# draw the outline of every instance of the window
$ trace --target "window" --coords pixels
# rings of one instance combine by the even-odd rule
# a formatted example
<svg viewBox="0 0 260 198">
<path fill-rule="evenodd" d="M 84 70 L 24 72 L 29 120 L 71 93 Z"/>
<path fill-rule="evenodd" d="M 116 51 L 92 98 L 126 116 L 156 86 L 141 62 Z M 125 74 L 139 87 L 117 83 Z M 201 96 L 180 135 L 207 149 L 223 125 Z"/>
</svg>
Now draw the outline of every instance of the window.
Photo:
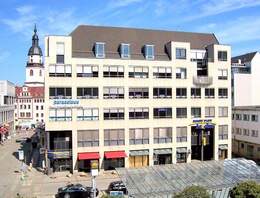
<svg viewBox="0 0 260 198">
<path fill-rule="evenodd" d="M 129 98 L 149 98 L 149 88 L 129 88 Z"/>
<path fill-rule="evenodd" d="M 149 108 L 129 108 L 129 119 L 149 119 Z"/>
<path fill-rule="evenodd" d="M 124 119 L 124 108 L 108 108 L 104 109 L 104 120 L 117 120 Z"/>
<path fill-rule="evenodd" d="M 205 117 L 215 117 L 215 107 L 205 107 Z"/>
<path fill-rule="evenodd" d="M 122 98 L 120 99 L 124 98 L 124 87 L 104 87 L 103 90 L 103 98 L 106 99 L 117 99 Z"/>
<path fill-rule="evenodd" d="M 186 163 L 187 161 L 187 148 L 185 147 L 180 147 L 176 149 L 176 162 L 179 163 Z"/>
<path fill-rule="evenodd" d="M 221 61 L 227 61 L 227 51 L 218 51 L 218 60 Z"/>
<path fill-rule="evenodd" d="M 126 44 L 122 43 L 120 47 L 120 50 L 121 58 L 130 58 L 130 44 Z"/>
<path fill-rule="evenodd" d="M 49 109 L 49 120 L 52 121 L 71 121 L 72 119 L 72 109 L 70 108 L 52 108 L 54 109 Z"/>
<path fill-rule="evenodd" d="M 243 129 L 243 135 L 248 136 L 250 135 L 250 130 L 248 129 Z"/>
<path fill-rule="evenodd" d="M 42 70 L 39 71 L 39 76 L 42 76 Z"/>
<path fill-rule="evenodd" d="M 124 129 L 105 129 L 104 132 L 104 145 L 107 146 L 120 145 L 124 145 L 125 143 L 125 136 Z"/>
<path fill-rule="evenodd" d="M 228 125 L 219 125 L 219 140 L 224 140 L 228 139 Z"/>
<path fill-rule="evenodd" d="M 176 59 L 186 59 L 186 49 L 184 48 L 176 48 Z"/>
<path fill-rule="evenodd" d="M 31 113 L 30 112 L 26 112 L 26 117 L 29 117 L 27 118 L 31 117 Z"/>
<path fill-rule="evenodd" d="M 176 108 L 176 118 L 187 118 L 187 108 Z"/>
<path fill-rule="evenodd" d="M 187 142 L 187 127 L 176 127 L 176 142 Z"/>
<path fill-rule="evenodd" d="M 100 42 L 96 42 L 95 45 L 95 54 L 96 58 L 105 58 L 105 43 Z"/>
<path fill-rule="evenodd" d="M 228 70 L 226 69 L 218 69 L 218 79 L 221 80 L 227 80 L 228 78 Z"/>
<path fill-rule="evenodd" d="M 30 76 L 33 76 L 33 70 L 31 68 L 30 72 Z"/>
<path fill-rule="evenodd" d="M 94 147 L 99 146 L 99 131 L 97 130 L 81 130 L 77 132 L 77 139 L 78 147 Z"/>
<path fill-rule="evenodd" d="M 72 76 L 72 72 L 71 65 L 49 65 L 49 77 L 70 77 Z"/>
<path fill-rule="evenodd" d="M 258 130 L 252 130 L 251 132 L 251 136 L 254 137 L 258 137 Z"/>
<path fill-rule="evenodd" d="M 172 108 L 154 108 L 153 111 L 153 117 L 156 118 L 172 118 Z"/>
<path fill-rule="evenodd" d="M 56 63 L 59 64 L 64 64 L 64 53 L 65 49 L 64 47 L 64 43 L 60 42 L 56 43 Z"/>
<path fill-rule="evenodd" d="M 156 78 L 172 78 L 172 68 L 170 67 L 153 67 L 153 77 Z"/>
<path fill-rule="evenodd" d="M 63 88 L 49 88 L 49 98 L 52 99 L 71 99 L 72 97 L 71 92 L 71 88 L 65 87 L 61 87 Z"/>
<path fill-rule="evenodd" d="M 219 107 L 219 111 L 218 114 L 219 112 L 219 117 L 228 117 L 228 107 Z"/>
<path fill-rule="evenodd" d="M 153 88 L 153 98 L 172 98 L 172 88 Z"/>
<path fill-rule="evenodd" d="M 36 104 L 36 110 L 40 109 L 39 108 L 38 104 L 37 106 Z"/>
<path fill-rule="evenodd" d="M 77 65 L 77 77 L 98 77 L 98 66 L 94 65 Z"/>
<path fill-rule="evenodd" d="M 176 98 L 187 98 L 187 89 L 185 88 L 176 88 Z"/>
<path fill-rule="evenodd" d="M 235 118 L 236 116 L 236 120 L 242 120 L 242 115 L 240 114 L 236 114 Z"/>
<path fill-rule="evenodd" d="M 176 79 L 186 79 L 187 77 L 186 68 L 176 68 Z"/>
<path fill-rule="evenodd" d="M 104 66 L 103 69 L 103 77 L 122 77 L 123 79 L 124 75 L 124 67 L 122 66 Z"/>
<path fill-rule="evenodd" d="M 250 115 L 246 114 L 243 114 L 243 121 L 249 121 L 250 119 Z"/>
<path fill-rule="evenodd" d="M 218 94 L 219 98 L 228 98 L 228 89 L 226 88 L 219 88 L 218 90 Z"/>
<path fill-rule="evenodd" d="M 251 115 L 251 121 L 254 122 L 258 122 L 258 115 L 253 115 L 255 114 Z"/>
<path fill-rule="evenodd" d="M 201 98 L 201 89 L 199 88 L 191 88 L 191 98 Z"/>
<path fill-rule="evenodd" d="M 32 108 L 30 107 L 32 106 L 28 105 L 28 109 Z"/>
<path fill-rule="evenodd" d="M 98 92 L 98 87 L 83 87 L 81 88 L 77 88 L 77 99 L 97 99 L 99 95 Z"/>
<path fill-rule="evenodd" d="M 45 114 L 41 113 L 41 117 L 44 117 L 44 115 Z"/>
<path fill-rule="evenodd" d="M 148 78 L 149 74 L 148 69 L 149 71 L 148 67 L 136 66 L 130 66 L 129 69 L 129 78 Z"/>
<path fill-rule="evenodd" d="M 25 117 L 25 113 L 23 112 L 21 112 L 20 115 L 20 117 Z"/>
<path fill-rule="evenodd" d="M 41 110 L 44 110 L 44 108 L 42 104 L 41 106 Z"/>
<path fill-rule="evenodd" d="M 201 108 L 196 107 L 192 107 L 191 110 L 191 117 L 194 118 L 200 118 L 201 116 Z"/>
<path fill-rule="evenodd" d="M 242 129 L 238 128 L 236 128 L 236 134 L 241 135 L 242 135 Z"/>
<path fill-rule="evenodd" d="M 39 115 L 40 114 L 36 113 L 36 117 L 39 117 Z"/>
<path fill-rule="evenodd" d="M 145 45 L 145 58 L 149 60 L 153 60 L 154 58 L 154 45 Z"/>
<path fill-rule="evenodd" d="M 159 128 L 154 128 L 153 132 L 154 134 L 153 133 L 154 139 L 154 143 L 157 144 L 164 143 L 168 143 L 172 142 L 172 128 L 170 127 L 161 127 Z"/>
<path fill-rule="evenodd" d="M 215 92 L 214 88 L 205 88 L 205 98 L 214 98 L 215 96 Z"/>
<path fill-rule="evenodd" d="M 99 112 L 98 108 L 85 108 L 87 109 L 79 108 L 81 109 L 77 109 L 77 120 L 81 121 L 90 120 L 98 120 L 99 118 Z"/>
<path fill-rule="evenodd" d="M 149 144 L 149 128 L 132 128 L 130 129 L 129 130 L 129 143 L 130 145 L 145 144 Z"/>
</svg>

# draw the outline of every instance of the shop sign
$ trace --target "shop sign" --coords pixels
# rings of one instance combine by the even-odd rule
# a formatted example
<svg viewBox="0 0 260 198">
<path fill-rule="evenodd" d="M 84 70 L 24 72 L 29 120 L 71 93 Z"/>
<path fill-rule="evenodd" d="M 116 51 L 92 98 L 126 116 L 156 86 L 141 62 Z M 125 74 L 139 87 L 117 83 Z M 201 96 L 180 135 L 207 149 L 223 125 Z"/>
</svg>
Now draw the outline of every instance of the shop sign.
<svg viewBox="0 0 260 198">
<path fill-rule="evenodd" d="M 58 107 L 78 107 L 80 102 L 79 100 L 75 99 L 55 99 L 53 102 L 53 106 Z"/>
<path fill-rule="evenodd" d="M 196 124 L 205 125 L 213 122 L 212 121 L 211 119 L 200 119 L 198 120 L 193 120 L 193 124 Z"/>
</svg>

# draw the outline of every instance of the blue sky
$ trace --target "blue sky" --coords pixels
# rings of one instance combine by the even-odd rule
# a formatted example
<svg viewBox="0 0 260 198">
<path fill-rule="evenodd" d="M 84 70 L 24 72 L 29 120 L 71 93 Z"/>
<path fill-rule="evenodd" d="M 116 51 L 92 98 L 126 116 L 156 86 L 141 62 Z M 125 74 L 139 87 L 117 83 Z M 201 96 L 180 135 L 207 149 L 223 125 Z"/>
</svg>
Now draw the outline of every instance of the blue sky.
<svg viewBox="0 0 260 198">
<path fill-rule="evenodd" d="M 228 44 L 232 46 L 232 55 L 237 55 L 243 53 L 254 51 L 260 51 L 260 0 L 102 0 L 76 0 L 72 1 L 52 0 L 37 1 L 33 0 L 9 0 L 7 1 L 1 0 L 0 5 L 1 8 L 0 13 L 0 66 L 1 70 L 0 75 L 0 79 L 6 79 L 18 84 L 23 84 L 25 77 L 25 68 L 28 50 L 31 44 L 31 39 L 34 23 L 36 23 L 38 28 L 40 39 L 41 48 L 42 46 L 44 35 L 52 34 L 65 35 L 70 33 L 77 25 L 82 24 L 131 27 L 173 30 L 181 31 L 202 32 L 206 32 L 215 33 L 219 41 L 224 44 Z"/>
</svg>

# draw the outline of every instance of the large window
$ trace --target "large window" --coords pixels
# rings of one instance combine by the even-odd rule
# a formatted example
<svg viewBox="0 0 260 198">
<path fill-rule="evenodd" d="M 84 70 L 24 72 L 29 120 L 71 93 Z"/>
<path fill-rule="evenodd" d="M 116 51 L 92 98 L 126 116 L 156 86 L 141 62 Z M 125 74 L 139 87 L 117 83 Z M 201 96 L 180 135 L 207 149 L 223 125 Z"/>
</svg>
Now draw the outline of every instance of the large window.
<svg viewBox="0 0 260 198">
<path fill-rule="evenodd" d="M 176 108 L 176 118 L 187 118 L 187 108 Z"/>
<path fill-rule="evenodd" d="M 252 130 L 251 132 L 251 136 L 254 137 L 258 137 L 258 130 Z"/>
<path fill-rule="evenodd" d="M 176 48 L 176 59 L 186 59 L 186 49 L 184 48 Z"/>
<path fill-rule="evenodd" d="M 228 117 L 228 107 L 219 107 L 219 117 Z"/>
<path fill-rule="evenodd" d="M 219 125 L 219 140 L 224 140 L 228 139 L 228 125 Z"/>
<path fill-rule="evenodd" d="M 227 80 L 228 78 L 228 70 L 226 69 L 218 69 L 218 79 L 221 80 Z"/>
<path fill-rule="evenodd" d="M 77 77 L 98 77 L 98 66 L 96 65 L 77 65 Z"/>
<path fill-rule="evenodd" d="M 149 68 L 144 66 L 130 66 L 129 69 L 129 78 L 148 78 L 149 74 Z"/>
<path fill-rule="evenodd" d="M 258 115 L 253 114 L 252 116 L 251 114 L 251 121 L 254 122 L 258 122 Z"/>
<path fill-rule="evenodd" d="M 176 88 L 176 98 L 187 98 L 187 89 L 185 88 Z"/>
<path fill-rule="evenodd" d="M 186 68 L 176 68 L 176 79 L 186 79 L 187 77 L 187 75 Z"/>
<path fill-rule="evenodd" d="M 149 108 L 129 108 L 129 119 L 149 119 Z"/>
<path fill-rule="evenodd" d="M 162 143 L 168 143 L 172 142 L 172 127 L 162 127 L 158 128 L 154 128 L 154 141 L 155 145 L 157 142 L 157 144 Z"/>
<path fill-rule="evenodd" d="M 103 98 L 106 99 L 120 99 L 124 98 L 124 87 L 104 87 L 103 92 Z"/>
<path fill-rule="evenodd" d="M 191 88 L 191 98 L 201 98 L 201 88 Z"/>
<path fill-rule="evenodd" d="M 56 45 L 56 63 L 59 64 L 64 64 L 64 55 L 65 47 L 63 42 L 57 42 Z"/>
<path fill-rule="evenodd" d="M 219 98 L 228 98 L 228 89 L 226 88 L 219 88 L 218 90 L 218 94 Z"/>
<path fill-rule="evenodd" d="M 172 88 L 153 88 L 153 98 L 172 98 Z"/>
<path fill-rule="evenodd" d="M 215 117 L 215 107 L 205 107 L 205 117 Z"/>
<path fill-rule="evenodd" d="M 103 77 L 122 77 L 123 79 L 124 75 L 124 67 L 122 66 L 118 66 L 112 65 L 114 66 L 107 66 L 107 65 L 103 67 Z"/>
<path fill-rule="evenodd" d="M 153 110 L 153 114 L 154 118 L 172 118 L 172 108 L 154 108 Z"/>
<path fill-rule="evenodd" d="M 218 51 L 218 60 L 221 61 L 227 61 L 227 51 Z"/>
<path fill-rule="evenodd" d="M 172 78 L 172 68 L 170 67 L 153 67 L 153 77 L 156 78 Z"/>
<path fill-rule="evenodd" d="M 214 88 L 205 88 L 205 98 L 214 98 L 215 96 L 215 92 Z"/>
<path fill-rule="evenodd" d="M 77 88 L 77 98 L 80 99 L 97 99 L 98 97 L 98 87 L 83 87 L 81 88 Z"/>
<path fill-rule="evenodd" d="M 149 88 L 129 88 L 129 98 L 149 98 Z"/>
<path fill-rule="evenodd" d="M 154 58 L 154 45 L 145 45 L 144 49 L 145 51 L 145 58 L 149 60 L 153 60 Z"/>
<path fill-rule="evenodd" d="M 70 77 L 72 76 L 71 65 L 49 65 L 49 77 Z"/>
<path fill-rule="evenodd" d="M 132 128 L 130 129 L 129 130 L 129 143 L 130 145 L 145 144 L 149 144 L 149 128 Z"/>
<path fill-rule="evenodd" d="M 71 92 L 71 88 L 66 87 L 52 88 L 53 87 L 49 88 L 49 98 L 52 99 L 71 99 L 72 97 Z"/>
<path fill-rule="evenodd" d="M 130 58 L 130 44 L 121 43 L 120 50 L 121 58 Z"/>
<path fill-rule="evenodd" d="M 185 127 L 176 127 L 176 142 L 187 142 L 187 127 L 183 126 Z"/>
<path fill-rule="evenodd" d="M 105 43 L 100 42 L 96 42 L 95 45 L 95 54 L 96 58 L 105 58 Z"/>
<path fill-rule="evenodd" d="M 191 110 L 191 117 L 194 118 L 200 118 L 201 116 L 201 108 L 199 107 L 192 107 Z"/>
<path fill-rule="evenodd" d="M 104 120 L 120 120 L 124 119 L 124 108 L 105 108 L 104 111 Z"/>
<path fill-rule="evenodd" d="M 77 119 L 81 121 L 88 120 L 98 120 L 99 118 L 99 112 L 98 108 L 80 108 L 78 109 L 77 110 Z"/>
<path fill-rule="evenodd" d="M 52 108 L 50 109 L 49 110 L 49 121 L 71 121 L 72 119 L 72 109 L 70 108 Z"/>
<path fill-rule="evenodd" d="M 94 147 L 99 146 L 99 131 L 97 130 L 80 130 L 79 132 L 78 130 L 77 139 L 78 147 Z"/>
<path fill-rule="evenodd" d="M 125 144 L 125 136 L 124 129 L 105 129 L 104 132 L 104 145 L 106 146 L 123 145 Z"/>
<path fill-rule="evenodd" d="M 243 114 L 243 121 L 250 121 L 250 115 L 248 114 Z M 234 117 L 234 113 L 233 116 L 232 118 Z M 233 119 L 233 120 L 234 120 L 235 119 Z"/>
</svg>

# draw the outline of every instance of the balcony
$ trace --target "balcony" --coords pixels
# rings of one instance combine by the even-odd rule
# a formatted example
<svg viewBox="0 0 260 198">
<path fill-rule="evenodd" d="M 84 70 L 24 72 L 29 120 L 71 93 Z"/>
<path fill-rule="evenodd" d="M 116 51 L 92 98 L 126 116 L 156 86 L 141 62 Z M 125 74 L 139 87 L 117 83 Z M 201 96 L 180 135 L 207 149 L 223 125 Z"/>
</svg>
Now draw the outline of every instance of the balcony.
<svg viewBox="0 0 260 198">
<path fill-rule="evenodd" d="M 194 85 L 203 86 L 208 86 L 212 84 L 213 80 L 213 78 L 208 76 L 193 76 L 193 83 Z"/>
</svg>

